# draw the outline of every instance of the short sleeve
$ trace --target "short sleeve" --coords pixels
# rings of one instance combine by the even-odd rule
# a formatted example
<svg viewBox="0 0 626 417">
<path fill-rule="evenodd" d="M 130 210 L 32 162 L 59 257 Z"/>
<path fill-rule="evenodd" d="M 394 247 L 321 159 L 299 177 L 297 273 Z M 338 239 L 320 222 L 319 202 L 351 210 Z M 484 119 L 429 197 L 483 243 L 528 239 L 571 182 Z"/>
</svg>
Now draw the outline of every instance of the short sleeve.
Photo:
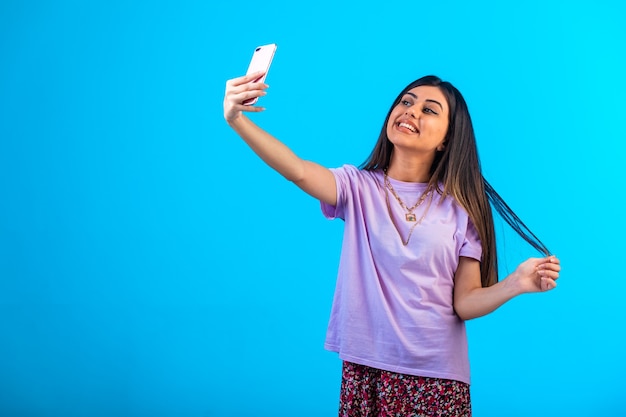
<svg viewBox="0 0 626 417">
<path fill-rule="evenodd" d="M 481 261 L 482 259 L 482 247 L 480 239 L 477 231 L 471 220 L 468 215 L 467 222 L 467 227 L 464 241 L 461 247 L 460 252 L 460 256 L 472 258 Z"/>
<path fill-rule="evenodd" d="M 337 202 L 336 206 L 333 206 L 324 202 L 321 202 L 321 209 L 324 216 L 328 219 L 334 219 L 339 218 L 345 221 L 345 209 L 348 196 L 348 190 L 350 186 L 350 178 L 349 171 L 356 168 L 345 164 L 342 168 L 331 168 L 330 170 L 335 177 L 337 192 Z"/>
</svg>

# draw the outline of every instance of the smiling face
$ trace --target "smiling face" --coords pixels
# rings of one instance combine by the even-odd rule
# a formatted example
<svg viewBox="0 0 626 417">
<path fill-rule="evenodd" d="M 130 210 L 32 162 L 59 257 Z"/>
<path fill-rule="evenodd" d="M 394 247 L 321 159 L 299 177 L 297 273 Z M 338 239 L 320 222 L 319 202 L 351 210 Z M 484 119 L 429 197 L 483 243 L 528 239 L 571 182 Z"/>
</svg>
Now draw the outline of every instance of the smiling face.
<svg viewBox="0 0 626 417">
<path fill-rule="evenodd" d="M 438 87 L 424 85 L 413 88 L 403 95 L 400 101 L 392 111 L 389 118 L 386 129 L 388 138 L 396 150 L 425 154 L 434 157 L 436 151 L 443 151 L 445 145 L 444 141 L 449 122 L 449 109 L 447 101 L 444 95 Z"/>
</svg>

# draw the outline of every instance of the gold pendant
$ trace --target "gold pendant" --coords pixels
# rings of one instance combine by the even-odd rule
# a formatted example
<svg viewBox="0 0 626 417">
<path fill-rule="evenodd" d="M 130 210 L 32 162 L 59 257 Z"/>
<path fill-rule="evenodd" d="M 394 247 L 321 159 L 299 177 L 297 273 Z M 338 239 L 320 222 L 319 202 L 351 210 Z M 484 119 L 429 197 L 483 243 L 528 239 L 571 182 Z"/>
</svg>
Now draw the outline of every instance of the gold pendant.
<svg viewBox="0 0 626 417">
<path fill-rule="evenodd" d="M 417 220 L 416 215 L 412 213 L 406 213 L 405 217 L 407 222 L 416 222 Z"/>
</svg>

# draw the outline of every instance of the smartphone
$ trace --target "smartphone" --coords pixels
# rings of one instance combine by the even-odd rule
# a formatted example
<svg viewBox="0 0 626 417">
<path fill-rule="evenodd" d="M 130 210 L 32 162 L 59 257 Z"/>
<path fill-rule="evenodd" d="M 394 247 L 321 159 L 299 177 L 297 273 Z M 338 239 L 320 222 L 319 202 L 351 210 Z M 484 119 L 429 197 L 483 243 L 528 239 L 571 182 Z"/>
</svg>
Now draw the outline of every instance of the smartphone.
<svg viewBox="0 0 626 417">
<path fill-rule="evenodd" d="M 264 82 L 268 72 L 274 55 L 277 48 L 277 44 L 268 44 L 266 45 L 258 46 L 254 51 L 246 75 L 260 71 L 265 71 L 264 75 L 257 79 L 251 82 Z M 243 102 L 244 105 L 252 105 L 256 103 L 259 97 L 250 99 Z"/>
</svg>

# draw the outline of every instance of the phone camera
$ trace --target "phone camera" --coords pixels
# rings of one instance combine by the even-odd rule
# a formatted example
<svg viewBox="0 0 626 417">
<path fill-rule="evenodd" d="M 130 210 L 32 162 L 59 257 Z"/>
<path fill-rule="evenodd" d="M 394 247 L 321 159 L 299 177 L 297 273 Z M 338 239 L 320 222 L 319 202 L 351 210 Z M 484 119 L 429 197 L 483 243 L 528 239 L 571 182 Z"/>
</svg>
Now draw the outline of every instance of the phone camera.
<svg viewBox="0 0 626 417">
<path fill-rule="evenodd" d="M 257 52 L 261 50 L 261 49 L 260 47 L 256 48 L 255 52 L 256 51 Z"/>
</svg>

